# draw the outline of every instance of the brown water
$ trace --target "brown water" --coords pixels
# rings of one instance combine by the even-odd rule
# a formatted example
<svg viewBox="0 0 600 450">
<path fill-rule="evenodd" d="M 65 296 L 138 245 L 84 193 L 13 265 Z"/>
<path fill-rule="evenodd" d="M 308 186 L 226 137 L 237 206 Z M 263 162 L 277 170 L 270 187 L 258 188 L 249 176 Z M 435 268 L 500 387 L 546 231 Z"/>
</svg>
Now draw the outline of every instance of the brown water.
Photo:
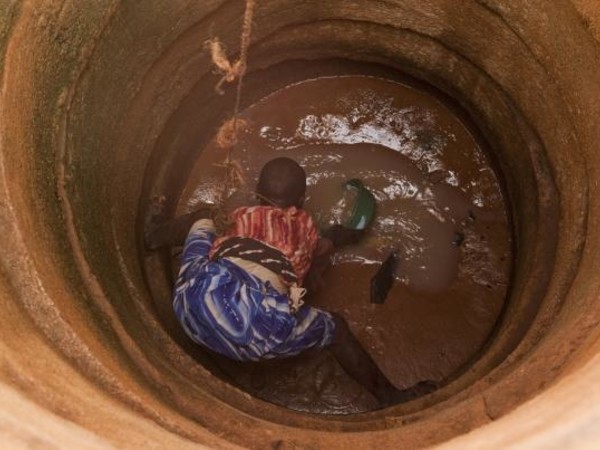
<svg viewBox="0 0 600 450">
<path fill-rule="evenodd" d="M 509 225 L 500 185 L 487 157 L 467 128 L 443 103 L 429 94 L 395 82 L 370 77 L 350 76 L 311 80 L 282 89 L 244 111 L 242 117 L 249 122 L 233 155 L 244 171 L 245 185 L 231 193 L 227 208 L 255 201 L 252 191 L 263 163 L 279 155 L 295 158 L 307 171 L 309 188 L 305 207 L 322 227 L 344 220 L 343 181 L 359 177 L 377 198 L 377 214 L 363 241 L 336 254 L 333 268 L 326 274 L 326 288 L 309 298 L 310 304 L 344 314 L 357 337 L 399 389 L 426 379 L 443 383 L 475 356 L 489 336 L 502 309 L 507 291 L 512 257 Z M 332 358 L 325 353 L 263 364 L 224 363 L 234 381 L 259 397 L 297 409 L 328 413 L 349 413 L 372 409 L 374 401 L 344 374 Z M 219 188 L 223 184 L 224 170 L 219 164 L 226 157 L 213 141 L 206 149 L 199 149 L 198 160 L 180 202 L 179 213 L 188 212 L 203 203 L 217 203 Z M 384 305 L 369 303 L 369 281 L 392 249 L 400 256 L 395 282 Z"/>
</svg>

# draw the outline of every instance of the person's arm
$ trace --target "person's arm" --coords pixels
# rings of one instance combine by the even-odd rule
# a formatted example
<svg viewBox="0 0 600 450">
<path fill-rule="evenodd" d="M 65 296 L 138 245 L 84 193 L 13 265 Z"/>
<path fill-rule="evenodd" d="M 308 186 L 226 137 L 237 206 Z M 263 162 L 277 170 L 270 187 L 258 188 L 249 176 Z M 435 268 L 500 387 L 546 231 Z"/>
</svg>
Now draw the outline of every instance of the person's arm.
<svg viewBox="0 0 600 450">
<path fill-rule="evenodd" d="M 335 250 L 331 241 L 327 239 L 319 238 L 314 254 L 312 262 L 304 281 L 304 285 L 309 293 L 314 293 L 324 286 L 323 276 L 325 272 L 331 265 L 332 256 Z"/>
<path fill-rule="evenodd" d="M 147 250 L 154 250 L 166 246 L 178 246 L 182 245 L 193 224 L 202 219 L 207 219 L 211 217 L 211 208 L 203 208 L 198 210 L 173 219 L 157 226 L 148 232 L 145 237 L 145 246 Z"/>
<path fill-rule="evenodd" d="M 361 239 L 365 232 L 365 230 L 358 230 L 347 228 L 342 225 L 337 224 L 331 226 L 326 230 L 322 234 L 322 238 L 330 240 L 335 249 L 339 249 L 341 247 L 357 243 Z"/>
<path fill-rule="evenodd" d="M 347 228 L 341 225 L 333 225 L 324 232 L 318 240 L 312 263 L 305 279 L 304 284 L 309 292 L 315 292 L 322 288 L 324 284 L 323 276 L 325 272 L 331 265 L 334 252 L 343 246 L 357 243 L 364 234 L 364 230 L 355 230 Z"/>
<path fill-rule="evenodd" d="M 190 263 L 199 261 L 201 262 L 209 257 L 209 255 L 215 236 L 215 229 L 214 222 L 210 219 L 200 219 L 193 224 L 184 243 L 183 250 L 181 257 L 181 267 L 180 274 L 186 270 Z"/>
</svg>

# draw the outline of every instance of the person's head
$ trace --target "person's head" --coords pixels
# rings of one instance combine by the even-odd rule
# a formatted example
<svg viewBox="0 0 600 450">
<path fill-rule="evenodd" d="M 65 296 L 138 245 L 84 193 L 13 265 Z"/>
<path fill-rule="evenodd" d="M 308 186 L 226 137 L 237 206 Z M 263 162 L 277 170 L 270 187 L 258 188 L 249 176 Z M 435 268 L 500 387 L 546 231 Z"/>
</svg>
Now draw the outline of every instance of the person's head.
<svg viewBox="0 0 600 450">
<path fill-rule="evenodd" d="M 304 169 L 295 161 L 286 157 L 280 157 L 271 160 L 264 165 L 260 174 L 256 190 L 262 204 L 272 204 L 281 208 L 285 208 L 293 206 L 301 208 L 304 202 L 306 187 L 306 175 Z"/>
</svg>

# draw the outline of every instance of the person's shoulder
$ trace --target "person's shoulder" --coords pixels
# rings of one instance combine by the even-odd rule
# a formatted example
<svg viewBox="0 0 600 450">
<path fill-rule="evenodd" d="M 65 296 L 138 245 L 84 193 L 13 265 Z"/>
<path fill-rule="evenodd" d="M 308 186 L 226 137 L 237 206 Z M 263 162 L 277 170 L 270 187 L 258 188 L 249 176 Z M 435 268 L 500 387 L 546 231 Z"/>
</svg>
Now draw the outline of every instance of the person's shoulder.
<svg viewBox="0 0 600 450">
<path fill-rule="evenodd" d="M 308 225 L 313 227 L 313 220 L 312 216 L 309 212 L 304 209 L 293 206 L 286 210 L 290 216 L 294 217 L 294 219 L 299 220 Z"/>
<path fill-rule="evenodd" d="M 259 205 L 245 205 L 247 206 L 243 206 L 237 207 L 234 211 L 233 209 L 232 215 L 237 216 L 255 212 L 260 211 L 261 206 Z"/>
<path fill-rule="evenodd" d="M 267 217 L 267 216 L 272 218 L 281 217 L 285 214 L 283 209 L 277 207 L 266 205 L 254 205 L 250 206 L 245 206 L 237 208 L 232 214 L 231 217 L 235 220 L 239 219 L 243 217 Z"/>
<path fill-rule="evenodd" d="M 299 208 L 295 206 L 290 206 L 284 210 L 288 215 L 293 216 L 306 216 L 310 217 L 310 214 L 305 210 L 301 208 Z"/>
<path fill-rule="evenodd" d="M 252 205 L 254 206 L 250 206 L 246 207 L 245 212 L 252 213 L 258 213 L 262 214 L 272 212 L 276 212 L 281 211 L 281 208 L 269 205 Z"/>
</svg>

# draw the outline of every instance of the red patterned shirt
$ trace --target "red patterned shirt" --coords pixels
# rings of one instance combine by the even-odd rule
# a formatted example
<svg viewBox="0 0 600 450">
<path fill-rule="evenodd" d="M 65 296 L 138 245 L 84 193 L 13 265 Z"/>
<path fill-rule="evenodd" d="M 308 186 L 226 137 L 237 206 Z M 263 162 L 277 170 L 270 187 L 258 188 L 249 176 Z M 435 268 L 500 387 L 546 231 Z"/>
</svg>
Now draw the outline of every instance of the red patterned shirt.
<svg viewBox="0 0 600 450">
<path fill-rule="evenodd" d="M 224 241 L 231 237 L 242 237 L 255 239 L 281 251 L 289 260 L 299 281 L 303 280 L 310 267 L 318 239 L 318 232 L 311 217 L 306 211 L 293 207 L 283 209 L 271 206 L 254 206 L 252 207 L 242 207 L 235 210 L 230 217 L 233 224 L 224 234 L 214 242 L 211 252 L 212 255 Z"/>
</svg>

